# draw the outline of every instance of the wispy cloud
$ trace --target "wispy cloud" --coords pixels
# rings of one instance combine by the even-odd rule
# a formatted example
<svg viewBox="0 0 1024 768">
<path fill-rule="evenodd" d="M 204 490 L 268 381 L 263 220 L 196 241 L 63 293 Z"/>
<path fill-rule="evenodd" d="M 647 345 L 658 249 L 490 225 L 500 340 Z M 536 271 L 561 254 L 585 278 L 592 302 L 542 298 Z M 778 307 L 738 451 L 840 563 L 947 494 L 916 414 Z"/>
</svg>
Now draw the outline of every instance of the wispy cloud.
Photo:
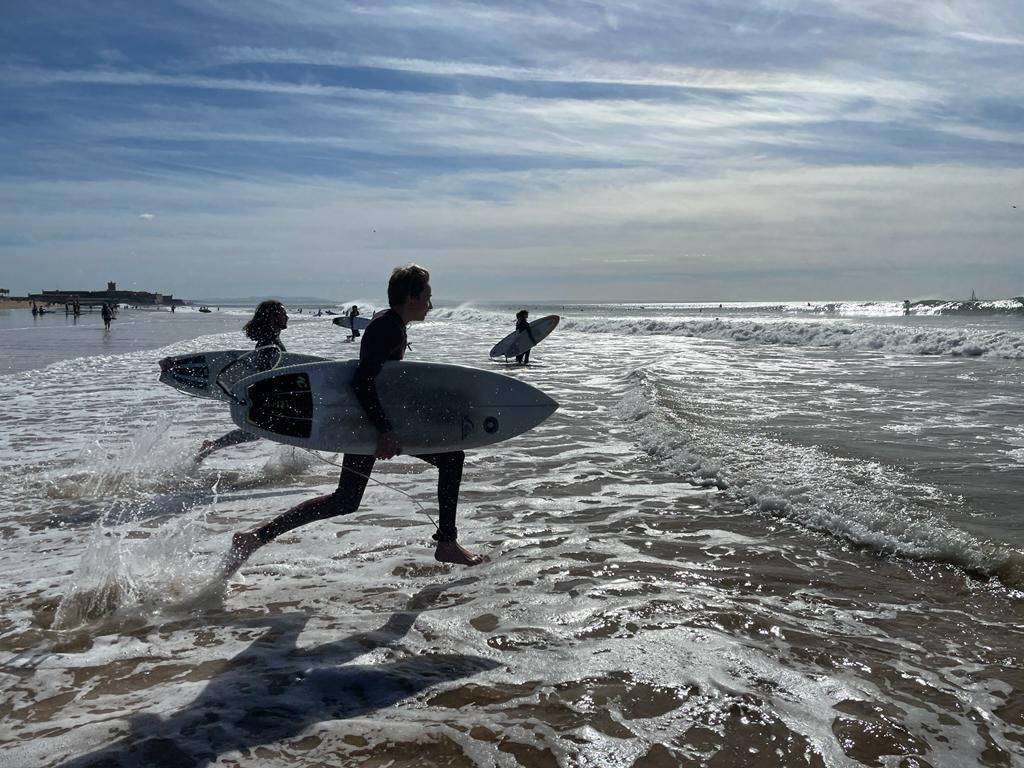
<svg viewBox="0 0 1024 768">
<path fill-rule="evenodd" d="M 735 271 L 820 264 L 834 272 L 846 264 L 869 273 L 897 260 L 928 272 L 929 261 L 950 265 L 964 253 L 984 254 L 1001 276 L 1023 234 L 1006 201 L 1021 195 L 1024 9 L 995 1 L 733 0 L 704 4 L 646 0 L 623 3 L 348 2 L 264 0 L 239 7 L 224 0 L 192 0 L 167 6 L 124 6 L 118 18 L 86 13 L 73 5 L 34 5 L 0 32 L 0 231 L 15 233 L 0 245 L 0 256 L 37 282 L 63 266 L 138 254 L 123 267 L 178 281 L 187 262 L 216 293 L 233 290 L 241 264 L 254 281 L 338 283 L 338 253 L 346 254 L 346 279 L 372 281 L 382 263 L 417 258 L 487 283 L 487 290 L 553 290 L 574 270 L 652 292 L 673 275 L 703 273 L 711 263 Z M 466 281 L 463 295 L 483 295 Z"/>
<path fill-rule="evenodd" d="M 1024 46 L 1024 37 L 1009 37 L 973 32 L 955 32 L 954 36 L 962 39 L 981 43 L 997 45 Z"/>
</svg>

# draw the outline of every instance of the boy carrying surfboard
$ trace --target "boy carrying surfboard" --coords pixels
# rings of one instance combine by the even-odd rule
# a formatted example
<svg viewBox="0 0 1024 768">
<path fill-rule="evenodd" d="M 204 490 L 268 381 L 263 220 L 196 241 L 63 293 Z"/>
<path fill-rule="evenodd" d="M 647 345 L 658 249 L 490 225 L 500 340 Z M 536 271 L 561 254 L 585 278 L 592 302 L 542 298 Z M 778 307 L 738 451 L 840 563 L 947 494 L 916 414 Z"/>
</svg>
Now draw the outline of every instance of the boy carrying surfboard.
<svg viewBox="0 0 1024 768">
<path fill-rule="evenodd" d="M 363 334 L 359 362 L 353 381 L 353 388 L 361 406 L 379 432 L 374 455 L 345 453 L 338 487 L 333 493 L 302 502 L 271 521 L 251 531 L 236 533 L 223 565 L 223 575 L 227 577 L 241 566 L 253 552 L 282 534 L 308 523 L 355 512 L 358 508 L 376 459 L 388 460 L 399 454 L 402 448 L 401 437 L 394 429 L 385 412 L 377 392 L 376 379 L 386 361 L 403 359 L 407 344 L 406 327 L 408 323 L 423 320 L 432 307 L 429 271 L 415 264 L 394 268 L 388 286 L 389 309 L 376 313 Z M 480 563 L 483 558 L 466 550 L 457 541 L 456 512 L 465 456 L 463 451 L 415 455 L 439 469 L 438 489 L 439 525 L 433 537 L 436 542 L 435 559 L 442 562 L 472 566 Z"/>
</svg>

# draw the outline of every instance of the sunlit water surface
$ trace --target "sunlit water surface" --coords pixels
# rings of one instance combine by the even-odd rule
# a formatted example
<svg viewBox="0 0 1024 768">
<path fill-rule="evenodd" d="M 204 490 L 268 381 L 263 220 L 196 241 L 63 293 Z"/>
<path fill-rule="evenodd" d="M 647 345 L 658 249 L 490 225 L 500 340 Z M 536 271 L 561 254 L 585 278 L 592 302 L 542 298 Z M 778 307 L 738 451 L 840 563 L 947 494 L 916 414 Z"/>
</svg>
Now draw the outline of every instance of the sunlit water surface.
<svg viewBox="0 0 1024 768">
<path fill-rule="evenodd" d="M 169 765 L 791 766 L 1008 766 L 1024 764 L 1023 464 L 1024 321 L 1014 312 L 903 315 L 898 304 L 530 306 L 532 319 L 554 311 L 564 318 L 523 369 L 491 363 L 486 352 L 513 326 L 513 306 L 442 307 L 410 331 L 410 359 L 487 367 L 536 384 L 562 404 L 556 414 L 533 432 L 469 455 L 460 506 L 461 541 L 490 559 L 472 570 L 437 564 L 430 555 L 431 523 L 404 490 L 434 514 L 434 470 L 411 459 L 380 463 L 361 510 L 354 516 L 301 527 L 258 552 L 221 593 L 208 587 L 231 536 L 335 485 L 338 461 L 264 441 L 223 450 L 198 467 L 192 461 L 200 442 L 233 428 L 223 405 L 187 397 L 157 382 L 157 360 L 167 354 L 248 346 L 239 329 L 247 313 L 125 313 L 106 336 L 98 320 L 34 323 L 27 310 L 0 318 L 0 350 L 12 364 L 0 375 L 2 603 L 0 764 L 16 766 Z M 358 353 L 329 319 L 295 316 L 283 337 L 290 351 L 341 357 Z"/>
</svg>

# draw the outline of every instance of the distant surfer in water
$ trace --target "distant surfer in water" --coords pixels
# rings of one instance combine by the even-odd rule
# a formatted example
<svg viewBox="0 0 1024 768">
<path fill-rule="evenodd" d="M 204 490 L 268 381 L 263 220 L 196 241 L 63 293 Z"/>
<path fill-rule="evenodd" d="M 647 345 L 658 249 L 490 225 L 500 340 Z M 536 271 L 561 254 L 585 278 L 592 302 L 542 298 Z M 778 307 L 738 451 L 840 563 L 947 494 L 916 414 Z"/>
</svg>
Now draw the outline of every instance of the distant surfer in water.
<svg viewBox="0 0 1024 768">
<path fill-rule="evenodd" d="M 281 352 L 287 351 L 280 339 L 280 332 L 287 328 L 288 320 L 287 310 L 281 302 L 276 300 L 265 300 L 258 305 L 253 317 L 243 328 L 246 335 L 255 342 L 255 352 L 244 357 L 240 363 L 246 365 L 253 373 L 272 369 L 277 364 Z M 239 429 L 236 429 L 212 441 L 204 441 L 197 454 L 195 461 L 200 462 L 213 452 L 225 447 L 258 440 L 257 436 Z"/>
<path fill-rule="evenodd" d="M 516 331 L 521 332 L 525 331 L 534 345 L 537 343 L 533 336 L 528 319 L 528 310 L 522 309 L 516 315 Z M 530 352 L 532 350 L 528 350 L 523 353 L 516 356 L 516 364 L 529 364 Z"/>
<path fill-rule="evenodd" d="M 350 322 L 350 326 L 351 334 L 348 340 L 351 342 L 360 336 L 360 332 L 355 328 L 355 319 L 359 314 L 359 310 L 357 305 L 352 305 L 351 309 L 347 312 Z"/>
<path fill-rule="evenodd" d="M 225 577 L 234 572 L 254 551 L 283 534 L 303 525 L 357 511 L 376 459 L 389 460 L 401 452 L 401 437 L 394 429 L 383 408 L 377 392 L 376 379 L 386 362 L 401 360 L 408 345 L 406 331 L 407 323 L 423 320 L 432 306 L 428 271 L 413 263 L 393 270 L 388 287 L 389 309 L 376 313 L 363 334 L 358 365 L 353 381 L 353 389 L 364 410 L 379 432 L 374 455 L 345 454 L 338 487 L 332 494 L 317 497 L 298 504 L 271 521 L 252 531 L 236 533 L 222 571 Z M 459 451 L 414 456 L 433 465 L 439 469 L 438 490 L 439 524 L 433 538 L 436 542 L 435 559 L 442 562 L 472 566 L 481 562 L 482 558 L 464 549 L 457 541 L 456 514 L 465 454 Z"/>
<path fill-rule="evenodd" d="M 113 312 L 111 308 L 107 303 L 103 303 L 101 310 L 101 316 L 103 320 L 105 330 L 110 330 L 110 325 L 113 318 Z"/>
</svg>

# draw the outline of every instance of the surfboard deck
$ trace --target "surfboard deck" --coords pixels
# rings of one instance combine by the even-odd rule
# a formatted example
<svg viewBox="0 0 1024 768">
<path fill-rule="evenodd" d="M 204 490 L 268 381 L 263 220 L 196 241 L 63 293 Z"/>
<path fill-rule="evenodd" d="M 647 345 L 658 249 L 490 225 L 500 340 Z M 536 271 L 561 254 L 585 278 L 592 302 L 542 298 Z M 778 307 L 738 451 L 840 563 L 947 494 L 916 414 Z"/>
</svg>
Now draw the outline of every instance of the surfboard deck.
<svg viewBox="0 0 1024 768">
<path fill-rule="evenodd" d="M 514 357 L 522 354 L 536 346 L 556 328 L 560 320 L 560 315 L 548 315 L 528 324 L 533 337 L 533 341 L 526 331 L 514 331 L 496 344 L 491 350 L 489 354 L 491 358 L 506 357 Z"/>
<path fill-rule="evenodd" d="M 253 366 L 246 364 L 246 358 L 255 355 L 254 349 L 242 350 L 223 350 L 188 354 L 169 357 L 160 361 L 161 373 L 159 378 L 161 382 L 190 395 L 229 402 L 229 397 L 217 384 L 218 376 L 229 392 L 239 380 L 258 372 Z M 323 357 L 286 352 L 282 352 L 276 367 L 323 361 Z"/>
<path fill-rule="evenodd" d="M 352 318 L 345 316 L 335 317 L 332 321 L 333 324 L 348 330 L 352 330 Z M 363 316 L 357 316 L 354 318 L 355 322 L 355 330 L 365 330 L 372 318 Z"/>
<path fill-rule="evenodd" d="M 555 411 L 559 405 L 540 390 L 513 377 L 474 368 L 444 364 L 393 361 L 386 363 L 376 381 L 381 403 L 401 441 L 403 454 L 409 455 L 467 450 L 506 440 L 536 427 Z M 238 400 L 231 405 L 232 420 L 241 428 L 266 439 L 315 450 L 373 454 L 380 434 L 363 411 L 351 386 L 358 361 L 306 363 L 254 375 L 240 381 L 232 393 Z"/>
</svg>

